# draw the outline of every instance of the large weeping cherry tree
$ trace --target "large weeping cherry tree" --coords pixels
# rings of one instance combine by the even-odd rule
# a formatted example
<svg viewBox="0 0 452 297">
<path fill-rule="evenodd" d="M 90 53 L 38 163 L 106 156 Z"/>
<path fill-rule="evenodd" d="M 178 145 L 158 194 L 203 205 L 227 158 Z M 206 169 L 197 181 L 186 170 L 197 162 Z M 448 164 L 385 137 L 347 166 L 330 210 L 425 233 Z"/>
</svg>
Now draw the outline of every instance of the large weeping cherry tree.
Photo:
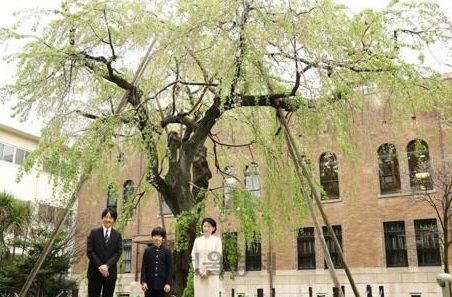
<svg viewBox="0 0 452 297">
<path fill-rule="evenodd" d="M 25 172 L 34 168 L 50 170 L 54 174 L 56 187 L 68 195 L 72 192 L 80 175 L 102 167 L 108 153 L 117 149 L 118 145 L 144 153 L 146 160 L 145 184 L 156 189 L 183 226 L 183 232 L 178 233 L 185 241 L 175 253 L 176 293 L 180 294 L 185 286 L 189 268 L 189 253 L 196 235 L 197 215 L 206 195 L 212 175 L 207 156 L 209 147 L 223 145 L 211 134 L 216 122 L 247 107 L 252 109 L 283 110 L 302 128 L 313 132 L 325 122 L 345 130 L 349 107 L 360 104 L 354 100 L 361 87 L 376 88 L 390 94 L 389 98 L 397 104 L 421 105 L 425 108 L 434 108 L 433 103 L 445 99 L 439 82 L 424 62 L 423 51 L 426 45 L 447 41 L 452 29 L 437 5 L 430 2 L 412 2 L 392 1 L 383 11 L 367 10 L 354 14 L 345 7 L 328 0 L 283 1 L 243 0 L 228 1 L 184 0 L 147 1 L 141 0 L 68 0 L 61 2 L 60 9 L 24 11 L 16 26 L 2 29 L 1 36 L 4 42 L 20 40 L 24 47 L 6 59 L 16 65 L 15 80 L 2 88 L 2 101 L 14 101 L 14 112 L 25 120 L 31 111 L 45 122 L 40 146 L 27 160 Z M 260 121 L 258 125 L 271 126 L 277 122 L 275 116 Z M 405 96 L 406 92 L 417 88 L 417 97 Z M 405 53 L 414 58 L 415 62 L 407 63 Z"/>
</svg>

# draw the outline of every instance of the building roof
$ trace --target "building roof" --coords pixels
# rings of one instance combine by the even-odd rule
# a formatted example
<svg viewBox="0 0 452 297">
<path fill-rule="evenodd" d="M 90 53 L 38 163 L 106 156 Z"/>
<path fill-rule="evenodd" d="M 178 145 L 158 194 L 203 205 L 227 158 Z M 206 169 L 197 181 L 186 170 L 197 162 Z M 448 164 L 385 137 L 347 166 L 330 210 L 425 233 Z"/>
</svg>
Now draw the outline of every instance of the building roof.
<svg viewBox="0 0 452 297">
<path fill-rule="evenodd" d="M 39 141 L 40 137 L 39 136 L 23 130 L 18 128 L 13 127 L 4 123 L 0 121 L 0 130 L 3 130 L 14 134 L 19 135 L 25 138 L 36 141 Z"/>
</svg>

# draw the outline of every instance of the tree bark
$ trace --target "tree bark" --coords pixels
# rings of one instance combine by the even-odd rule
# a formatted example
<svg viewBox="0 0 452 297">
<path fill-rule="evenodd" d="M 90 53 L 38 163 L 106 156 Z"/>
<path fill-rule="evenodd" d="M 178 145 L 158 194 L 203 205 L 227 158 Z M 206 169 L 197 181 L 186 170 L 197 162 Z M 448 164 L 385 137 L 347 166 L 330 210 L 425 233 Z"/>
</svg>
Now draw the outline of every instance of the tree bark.
<svg viewBox="0 0 452 297">
<path fill-rule="evenodd" d="M 443 243 L 444 245 L 444 271 L 445 273 L 449 273 L 449 266 L 448 262 L 449 254 L 449 244 L 450 246 L 449 239 L 449 222 L 447 212 L 448 214 L 448 209 L 449 208 L 445 207 L 444 212 L 444 231 L 443 229 L 444 235 L 443 233 L 444 239 Z"/>
<path fill-rule="evenodd" d="M 191 220 L 189 228 L 187 233 L 188 247 L 186 250 L 176 251 L 173 252 L 173 266 L 174 270 L 173 277 L 173 289 L 172 293 L 177 296 L 181 296 L 186 286 L 190 267 L 191 259 L 191 252 L 195 238 L 196 239 L 198 218 L 196 217 Z"/>
</svg>

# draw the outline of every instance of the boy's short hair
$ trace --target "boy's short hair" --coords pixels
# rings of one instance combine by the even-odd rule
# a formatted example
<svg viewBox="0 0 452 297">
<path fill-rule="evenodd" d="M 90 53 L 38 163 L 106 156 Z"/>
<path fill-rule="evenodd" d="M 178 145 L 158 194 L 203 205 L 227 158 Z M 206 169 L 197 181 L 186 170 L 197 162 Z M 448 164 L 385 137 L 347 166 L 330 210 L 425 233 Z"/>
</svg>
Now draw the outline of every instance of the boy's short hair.
<svg viewBox="0 0 452 297">
<path fill-rule="evenodd" d="M 112 218 L 113 218 L 115 222 L 117 218 L 117 213 L 115 209 L 108 207 L 107 208 L 103 210 L 101 218 L 104 218 L 109 213 Z"/>
<path fill-rule="evenodd" d="M 163 238 L 165 239 L 166 237 L 166 233 L 165 229 L 159 226 L 160 227 L 155 227 L 151 232 L 151 237 L 155 235 L 159 235 Z"/>
</svg>

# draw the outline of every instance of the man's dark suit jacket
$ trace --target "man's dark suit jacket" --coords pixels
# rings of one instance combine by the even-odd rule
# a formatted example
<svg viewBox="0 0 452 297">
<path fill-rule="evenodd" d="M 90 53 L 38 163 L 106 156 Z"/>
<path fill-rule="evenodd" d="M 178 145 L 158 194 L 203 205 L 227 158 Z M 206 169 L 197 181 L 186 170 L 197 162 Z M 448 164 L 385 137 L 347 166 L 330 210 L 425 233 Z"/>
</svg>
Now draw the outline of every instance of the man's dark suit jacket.
<svg viewBox="0 0 452 297">
<path fill-rule="evenodd" d="M 103 278 L 102 274 L 99 272 L 98 267 L 105 264 L 109 267 L 109 274 L 108 279 L 117 279 L 117 264 L 122 252 L 122 238 L 120 233 L 112 228 L 110 230 L 110 236 L 107 244 L 105 244 L 103 227 L 92 229 L 88 237 L 87 246 L 87 254 L 89 259 L 89 263 L 87 275 L 88 279 L 96 279 Z"/>
<path fill-rule="evenodd" d="M 145 249 L 143 256 L 141 272 L 141 284 L 145 282 L 147 283 L 149 290 L 163 290 L 166 283 L 172 286 L 172 260 L 171 253 L 168 248 L 162 245 L 159 247 L 154 246 L 156 245 L 151 245 Z"/>
</svg>

